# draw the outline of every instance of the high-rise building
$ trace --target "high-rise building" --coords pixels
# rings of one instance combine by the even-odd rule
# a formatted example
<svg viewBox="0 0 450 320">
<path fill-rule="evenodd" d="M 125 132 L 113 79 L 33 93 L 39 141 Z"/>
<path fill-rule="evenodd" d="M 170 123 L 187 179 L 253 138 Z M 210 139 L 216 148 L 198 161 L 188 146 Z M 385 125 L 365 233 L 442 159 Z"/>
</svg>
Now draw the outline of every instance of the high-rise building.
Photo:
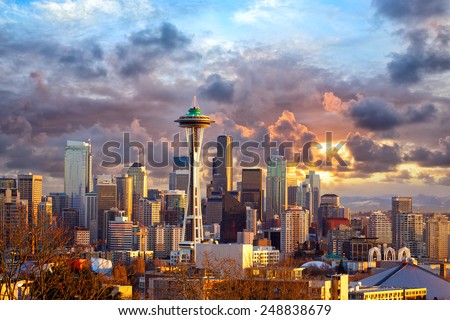
<svg viewBox="0 0 450 320">
<path fill-rule="evenodd" d="M 133 165 L 129 168 L 127 172 L 128 176 L 132 178 L 133 180 L 133 192 L 134 194 L 138 194 L 142 197 L 146 198 L 147 196 L 148 189 L 147 184 L 148 186 L 148 180 L 147 171 L 144 165 L 140 163 L 133 163 Z"/>
<path fill-rule="evenodd" d="M 257 221 L 258 223 L 257 216 L 257 210 L 250 207 L 246 206 L 246 229 L 250 232 L 252 232 L 256 237 L 257 231 Z"/>
<path fill-rule="evenodd" d="M 97 193 L 93 192 L 90 192 L 85 195 L 85 212 L 88 219 L 88 227 L 90 234 L 89 238 L 92 245 L 97 245 L 98 237 L 98 202 Z"/>
<path fill-rule="evenodd" d="M 257 210 L 257 219 L 263 221 L 263 199 L 264 193 L 263 188 L 262 169 L 255 168 L 247 169 L 242 169 L 242 185 L 241 200 L 243 204 Z"/>
<path fill-rule="evenodd" d="M 100 175 L 96 177 L 96 183 L 95 188 L 97 195 L 97 204 L 98 208 L 97 223 L 97 239 L 102 246 L 106 242 L 107 238 L 107 226 L 105 216 L 105 211 L 113 208 L 117 208 L 117 188 L 113 175 Z"/>
<path fill-rule="evenodd" d="M 207 198 L 206 202 L 205 215 L 205 224 L 220 224 L 222 220 L 223 198 L 222 193 L 220 192 L 212 192 L 211 196 Z"/>
<path fill-rule="evenodd" d="M 189 176 L 189 158 L 184 156 L 174 157 L 173 171 L 169 175 L 169 190 L 184 190 L 186 194 L 188 192 Z"/>
<path fill-rule="evenodd" d="M 368 229 L 368 236 L 372 238 L 378 238 L 379 242 L 383 243 L 392 244 L 392 223 L 384 213 L 380 212 L 374 212 L 369 216 Z"/>
<path fill-rule="evenodd" d="M 298 181 L 296 172 L 297 168 L 296 167 L 297 163 L 295 162 L 287 162 L 286 169 L 286 180 L 287 188 L 290 187 L 294 187 L 298 186 Z"/>
<path fill-rule="evenodd" d="M 220 135 L 217 139 L 217 154 L 213 161 L 213 171 L 212 175 L 213 179 L 213 183 L 215 191 L 222 192 L 229 191 L 233 190 L 233 167 L 232 146 L 233 140 L 231 136 L 225 135 Z"/>
<path fill-rule="evenodd" d="M 42 200 L 38 205 L 37 225 L 39 226 L 41 230 L 45 230 L 49 228 L 53 225 L 53 216 L 52 201 L 52 197 L 42 196 L 41 200 Z"/>
<path fill-rule="evenodd" d="M 237 233 L 243 231 L 246 227 L 247 218 L 246 213 L 246 206 L 241 202 L 240 193 L 236 191 L 225 192 L 223 199 L 223 207 L 222 220 L 220 224 L 220 239 L 222 243 L 233 243 L 237 242 Z"/>
<path fill-rule="evenodd" d="M 62 209 L 70 207 L 69 206 L 69 199 L 67 195 L 65 193 L 61 192 L 57 192 L 53 193 L 48 194 L 52 199 L 52 204 L 53 216 L 60 220 L 60 219 L 62 215 Z"/>
<path fill-rule="evenodd" d="M 133 178 L 133 185 L 132 190 L 133 188 L 132 205 L 132 220 L 137 220 L 137 218 L 139 207 L 139 198 L 148 198 L 148 180 L 147 171 L 144 165 L 140 163 L 134 163 L 127 171 L 128 176 Z"/>
<path fill-rule="evenodd" d="M 23 236 L 27 236 L 28 222 L 28 204 L 27 200 L 21 200 L 20 193 L 17 189 L 4 188 L 0 188 L 0 241 L 4 241 L 5 245 L 21 246 L 25 240 Z"/>
<path fill-rule="evenodd" d="M 176 120 L 181 128 L 185 128 L 188 142 L 189 156 L 189 182 L 187 200 L 187 211 L 184 217 L 182 241 L 179 248 L 186 253 L 189 252 L 191 262 L 195 257 L 195 245 L 203 240 L 203 229 L 201 208 L 200 185 L 200 180 L 199 169 L 201 161 L 200 159 L 203 135 L 204 129 L 209 127 L 214 121 L 207 116 L 203 115 L 201 110 L 197 104 L 196 97 L 194 97 L 193 104 L 188 113 Z"/>
<path fill-rule="evenodd" d="M 63 228 L 73 234 L 75 228 L 79 226 L 80 225 L 79 220 L 79 210 L 75 208 L 64 208 L 62 212 L 62 224 Z"/>
<path fill-rule="evenodd" d="M 317 227 L 317 233 L 318 237 L 326 237 L 328 230 L 328 220 L 335 218 L 340 218 L 350 220 L 350 213 L 349 209 L 344 207 L 340 205 L 340 198 L 335 194 L 325 194 L 321 196 L 321 201 L 320 206 L 318 210 L 317 221 L 316 223 Z"/>
<path fill-rule="evenodd" d="M 16 179 L 15 178 L 5 177 L 0 177 L 0 189 L 8 189 L 8 188 L 12 189 L 16 189 L 17 187 Z"/>
<path fill-rule="evenodd" d="M 425 232 L 426 254 L 429 259 L 433 261 L 447 261 L 448 257 L 448 237 L 449 235 L 448 230 L 449 222 L 448 217 L 442 214 L 434 214 L 426 220 Z"/>
<path fill-rule="evenodd" d="M 405 246 L 410 249 L 411 256 L 417 258 L 422 258 L 424 255 L 424 243 L 423 239 L 424 223 L 423 216 L 422 214 L 410 213 L 405 212 L 393 215 L 394 223 L 394 230 L 393 234 L 395 235 L 394 247 L 398 250 Z"/>
<path fill-rule="evenodd" d="M 22 200 L 28 200 L 28 223 L 30 226 L 37 227 L 38 219 L 38 205 L 41 201 L 42 195 L 42 176 L 31 174 L 26 174 L 18 175 L 18 191 L 20 192 L 20 196 Z"/>
<path fill-rule="evenodd" d="M 297 248 L 297 244 L 301 244 L 307 240 L 308 240 L 309 218 L 309 213 L 305 211 L 299 207 L 297 208 L 291 208 L 284 212 L 280 214 L 281 220 L 281 252 L 285 254 L 290 254 L 294 253 L 295 249 Z"/>
<path fill-rule="evenodd" d="M 183 221 L 187 205 L 187 197 L 185 192 L 181 190 L 162 190 L 161 193 L 161 215 L 162 219 L 166 224 L 182 226 Z"/>
<path fill-rule="evenodd" d="M 83 200 L 86 193 L 93 191 L 92 166 L 92 148 L 90 140 L 87 142 L 72 141 L 68 140 L 65 148 L 64 163 L 64 192 L 69 198 L 69 205 L 68 207 L 77 209 L 80 215 L 79 220 L 80 226 L 87 227 L 88 222 L 84 210 L 84 205 Z"/>
<path fill-rule="evenodd" d="M 133 222 L 129 221 L 126 216 L 118 216 L 120 217 L 115 217 L 114 221 L 108 221 L 107 247 L 109 251 L 131 251 L 133 247 Z"/>
<path fill-rule="evenodd" d="M 116 177 L 117 193 L 117 206 L 119 210 L 125 211 L 125 214 L 128 219 L 128 221 L 132 221 L 132 216 L 133 184 L 133 178 L 126 174 L 122 175 L 124 176 Z"/>
<path fill-rule="evenodd" d="M 267 170 L 266 187 L 267 191 L 266 202 L 266 221 L 272 219 L 274 215 L 279 215 L 284 212 L 287 208 L 287 193 L 286 170 L 286 161 L 284 157 L 279 155 L 274 155 L 269 159 L 267 166 Z"/>
<path fill-rule="evenodd" d="M 304 182 L 306 190 L 305 199 L 306 200 L 305 205 L 306 209 L 308 209 L 310 213 L 310 221 L 313 222 L 313 221 L 317 223 L 318 219 L 318 211 L 320 204 L 320 176 L 313 171 L 309 171 L 309 174 L 307 174 Z"/>
<path fill-rule="evenodd" d="M 412 197 L 392 197 L 392 215 L 398 214 L 401 213 L 411 213 L 413 212 L 412 205 Z"/>
<path fill-rule="evenodd" d="M 156 200 L 152 200 L 141 198 L 139 201 L 139 207 L 138 222 L 147 227 L 155 225 L 161 223 L 161 203 Z"/>
<path fill-rule="evenodd" d="M 410 214 L 413 212 L 412 205 L 412 197 L 401 197 L 397 196 L 392 198 L 392 207 L 391 211 L 392 227 L 392 242 L 397 250 L 401 248 L 404 244 L 404 240 L 400 232 L 406 232 L 400 227 L 400 222 L 404 223 L 406 219 L 402 218 L 396 218 L 400 215 L 402 217 L 404 216 L 401 214 Z"/>
</svg>

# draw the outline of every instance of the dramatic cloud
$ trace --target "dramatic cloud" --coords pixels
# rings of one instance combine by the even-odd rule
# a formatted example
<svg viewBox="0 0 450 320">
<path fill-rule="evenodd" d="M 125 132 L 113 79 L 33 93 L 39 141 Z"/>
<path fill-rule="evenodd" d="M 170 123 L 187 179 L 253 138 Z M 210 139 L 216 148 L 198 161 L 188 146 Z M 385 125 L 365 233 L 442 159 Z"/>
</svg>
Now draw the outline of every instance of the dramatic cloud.
<svg viewBox="0 0 450 320">
<path fill-rule="evenodd" d="M 323 100 L 322 105 L 323 103 L 324 109 L 328 112 L 338 112 L 342 111 L 346 109 L 346 107 L 342 100 L 338 97 L 332 92 L 325 92 L 323 95 Z"/>
<path fill-rule="evenodd" d="M 438 16 L 444 16 L 448 12 L 449 4 L 447 0 L 397 0 L 393 1 L 389 0 L 372 0 L 372 3 L 375 7 L 378 13 L 394 20 L 403 21 L 409 21 L 412 19 L 423 19 Z"/>
<path fill-rule="evenodd" d="M 180 63 L 193 62 L 200 58 L 200 54 L 187 49 L 192 40 L 186 36 L 171 23 L 166 22 L 161 24 L 159 28 L 149 28 L 133 33 L 129 38 L 128 43 L 118 45 L 116 49 L 120 74 L 125 77 L 133 77 L 148 73 L 158 66 L 163 66 L 162 62 L 166 60 L 173 61 Z"/>
<path fill-rule="evenodd" d="M 449 26 L 439 26 L 436 31 L 429 31 L 425 29 L 414 29 L 405 33 L 405 37 L 409 43 L 407 50 L 403 53 L 394 53 L 391 60 L 388 64 L 388 70 L 392 81 L 399 84 L 413 84 L 421 81 L 424 75 L 431 74 L 441 73 L 450 71 L 450 48 L 449 44 L 450 30 Z"/>
<path fill-rule="evenodd" d="M 420 165 L 426 167 L 431 167 L 435 166 L 444 167 L 450 167 L 450 136 L 439 139 L 439 150 L 432 150 L 426 147 L 416 147 L 404 157 L 406 160 L 416 162 Z"/>
<path fill-rule="evenodd" d="M 381 99 L 377 98 L 366 98 L 353 104 L 349 112 L 350 116 L 355 122 L 356 126 L 373 130 L 386 130 L 391 129 L 402 123 L 402 119 L 399 113 L 392 105 Z"/>
<path fill-rule="evenodd" d="M 390 145 L 375 142 L 375 141 L 358 133 L 350 133 L 347 137 L 347 141 L 346 145 L 355 161 L 354 168 L 357 171 L 361 171 L 367 173 L 395 171 L 398 164 L 402 162 L 400 145 L 396 144 Z"/>
<path fill-rule="evenodd" d="M 422 106 L 407 106 L 403 110 L 399 111 L 390 103 L 382 99 L 373 97 L 368 97 L 357 101 L 353 100 L 348 103 L 349 109 L 343 113 L 349 115 L 357 127 L 377 131 L 385 131 L 394 129 L 400 125 L 425 122 L 433 118 L 436 114 L 438 110 L 434 105 L 430 104 Z"/>
<path fill-rule="evenodd" d="M 199 87 L 199 91 L 200 95 L 212 100 L 219 102 L 229 103 L 232 101 L 234 92 L 234 86 L 233 82 L 223 79 L 221 75 L 217 74 L 210 74 L 206 80 L 206 84 Z"/>
</svg>

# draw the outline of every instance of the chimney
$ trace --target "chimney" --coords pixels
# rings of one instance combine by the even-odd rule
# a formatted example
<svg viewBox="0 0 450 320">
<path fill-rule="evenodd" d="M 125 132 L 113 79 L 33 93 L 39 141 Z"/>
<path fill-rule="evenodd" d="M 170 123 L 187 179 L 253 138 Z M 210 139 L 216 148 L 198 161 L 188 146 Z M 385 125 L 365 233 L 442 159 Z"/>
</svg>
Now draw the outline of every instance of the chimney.
<svg viewBox="0 0 450 320">
<path fill-rule="evenodd" d="M 445 280 L 447 276 L 446 275 L 446 263 L 441 263 L 440 266 L 440 276 L 444 278 Z"/>
</svg>

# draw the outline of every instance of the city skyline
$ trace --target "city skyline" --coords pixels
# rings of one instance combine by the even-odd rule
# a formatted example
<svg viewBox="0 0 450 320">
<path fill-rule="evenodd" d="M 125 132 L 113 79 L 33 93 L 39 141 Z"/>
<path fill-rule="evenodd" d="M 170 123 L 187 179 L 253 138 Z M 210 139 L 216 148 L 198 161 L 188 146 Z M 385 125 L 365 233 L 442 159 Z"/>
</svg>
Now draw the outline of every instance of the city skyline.
<svg viewBox="0 0 450 320">
<path fill-rule="evenodd" d="M 321 178 L 322 193 L 333 192 L 343 196 L 355 195 L 374 196 L 387 194 L 448 196 L 450 187 L 450 133 L 446 124 L 450 118 L 449 110 L 448 77 L 450 54 L 447 41 L 449 5 L 444 1 L 402 2 L 392 7 L 387 0 L 335 3 L 328 1 L 256 1 L 230 2 L 226 4 L 192 2 L 188 8 L 174 2 L 156 3 L 146 1 L 130 4 L 119 2 L 84 0 L 78 2 L 60 1 L 4 1 L 0 3 L 2 32 L 0 65 L 3 71 L 0 96 L 0 173 L 7 176 L 30 172 L 44 177 L 44 193 L 63 191 L 64 149 L 67 140 L 85 141 L 92 138 L 93 170 L 94 175 L 126 173 L 124 168 L 101 168 L 101 146 L 108 141 L 121 139 L 123 132 L 130 132 L 132 140 L 144 142 L 170 141 L 177 132 L 172 120 L 187 108 L 187 97 L 198 96 L 200 107 L 217 122 L 205 135 L 204 141 L 215 141 L 218 135 L 231 135 L 234 141 L 261 140 L 267 132 L 278 142 L 293 141 L 297 149 L 306 141 L 325 142 L 325 132 L 333 132 L 333 143 L 348 140 L 342 154 L 350 167 L 314 168 Z M 166 189 L 171 166 L 164 168 L 149 168 L 149 186 Z M 201 170 L 202 188 L 211 178 L 211 169 Z M 303 180 L 309 168 L 299 167 L 299 179 Z M 239 181 L 240 170 L 236 165 L 233 180 Z"/>
</svg>

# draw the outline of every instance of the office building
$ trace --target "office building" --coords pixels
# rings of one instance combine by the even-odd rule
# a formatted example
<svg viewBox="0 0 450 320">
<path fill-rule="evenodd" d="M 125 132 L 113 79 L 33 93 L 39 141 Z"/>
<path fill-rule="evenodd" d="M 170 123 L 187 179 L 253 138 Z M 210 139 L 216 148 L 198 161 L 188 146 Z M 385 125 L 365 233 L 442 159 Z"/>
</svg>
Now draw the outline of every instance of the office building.
<svg viewBox="0 0 450 320">
<path fill-rule="evenodd" d="M 432 261 L 448 261 L 448 240 L 449 232 L 448 234 L 449 222 L 448 217 L 442 214 L 433 214 L 432 216 L 427 218 L 425 228 L 426 256 Z"/>
<path fill-rule="evenodd" d="M 424 258 L 424 241 L 423 237 L 424 225 L 423 214 L 409 213 L 405 212 L 403 213 L 399 213 L 394 215 L 394 229 L 395 241 L 393 244 L 395 249 L 399 250 L 400 248 L 405 247 L 410 248 L 411 256 L 415 258 Z"/>
<path fill-rule="evenodd" d="M 264 195 L 262 173 L 262 169 L 242 169 L 242 185 L 241 200 L 243 204 L 257 210 L 257 220 L 263 221 L 263 199 Z"/>
<path fill-rule="evenodd" d="M 5 177 L 0 177 L 0 189 L 16 189 L 17 187 L 17 182 L 15 178 Z"/>
<path fill-rule="evenodd" d="M 90 233 L 89 237 L 91 244 L 96 245 L 98 240 L 98 200 L 96 192 L 90 192 L 85 195 L 85 211 L 88 221 L 88 228 Z"/>
<path fill-rule="evenodd" d="M 413 212 L 412 205 L 412 197 L 400 197 L 396 196 L 398 197 L 392 197 L 392 215 L 393 215 L 401 213 L 411 213 Z"/>
<path fill-rule="evenodd" d="M 18 175 L 18 188 L 17 188 L 20 193 L 20 199 L 28 201 L 28 225 L 34 227 L 38 227 L 38 205 L 41 201 L 42 195 L 42 176 L 31 174 L 24 174 Z"/>
<path fill-rule="evenodd" d="M 211 196 L 207 198 L 206 202 L 205 215 L 205 224 L 220 224 L 222 220 L 223 200 L 223 198 L 221 192 L 212 192 Z"/>
<path fill-rule="evenodd" d="M 318 224 L 319 217 L 318 216 L 318 212 L 320 204 L 321 199 L 320 198 L 320 176 L 313 171 L 309 171 L 309 172 L 306 176 L 305 180 L 302 185 L 303 190 L 304 194 L 302 198 L 303 201 L 302 206 L 309 210 L 310 214 L 310 221 Z"/>
<path fill-rule="evenodd" d="M 223 207 L 222 220 L 220 224 L 220 237 L 221 243 L 237 243 L 237 233 L 243 231 L 246 227 L 247 218 L 246 213 L 246 207 L 241 201 L 240 197 L 240 193 L 236 191 L 229 192 L 225 192 L 223 199 Z"/>
<path fill-rule="evenodd" d="M 46 230 L 53 226 L 54 224 L 53 218 L 52 199 L 51 197 L 43 196 L 42 196 L 41 200 L 42 200 L 38 205 L 37 225 L 38 225 L 41 230 Z"/>
<path fill-rule="evenodd" d="M 133 189 L 132 204 L 133 207 L 132 212 L 132 220 L 137 220 L 137 218 L 139 207 L 139 198 L 148 198 L 148 180 L 147 171 L 144 165 L 136 162 L 131 165 L 127 171 L 127 175 L 133 179 L 133 184 L 132 191 Z"/>
<path fill-rule="evenodd" d="M 82 227 L 87 227 L 88 222 L 84 210 L 84 205 L 83 200 L 86 193 L 93 191 L 92 166 L 92 148 L 90 140 L 87 142 L 72 141 L 68 140 L 65 148 L 64 163 L 64 193 L 68 196 L 69 202 L 68 207 L 77 209 L 80 215 L 79 220 Z"/>
<path fill-rule="evenodd" d="M 279 215 L 285 211 L 287 207 L 287 193 L 286 170 L 286 161 L 284 157 L 279 155 L 273 155 L 268 162 L 267 167 L 266 190 L 267 190 L 266 201 L 266 221 L 272 219 L 274 215 Z"/>
<path fill-rule="evenodd" d="M 224 193 L 225 191 L 229 191 L 233 190 L 233 168 L 232 145 L 233 141 L 231 136 L 224 135 L 220 135 L 217 139 L 217 154 L 213 161 L 213 170 L 212 174 L 214 189 L 217 193 L 218 192 Z"/>
<path fill-rule="evenodd" d="M 124 176 L 116 177 L 117 193 L 117 206 L 119 210 L 125 211 L 125 214 L 129 221 L 132 221 L 132 212 L 133 206 L 132 208 L 133 192 L 133 178 L 126 174 L 122 175 Z"/>
<path fill-rule="evenodd" d="M 379 242 L 383 243 L 392 244 L 392 223 L 384 213 L 380 212 L 374 212 L 369 216 L 368 229 L 368 236 L 372 238 L 378 238 Z"/>
<path fill-rule="evenodd" d="M 308 212 L 299 207 L 295 208 L 291 208 L 284 212 L 280 215 L 281 219 L 281 253 L 285 254 L 293 254 L 296 249 L 298 244 L 301 244 L 307 240 L 308 240 L 309 221 L 309 216 Z"/>
<path fill-rule="evenodd" d="M 28 204 L 27 200 L 21 200 L 20 193 L 17 189 L 4 188 L 0 188 L 0 241 L 4 241 L 7 246 L 17 246 L 22 244 L 24 240 L 24 233 L 28 228 Z"/>
<path fill-rule="evenodd" d="M 109 251 L 131 251 L 133 248 L 133 222 L 129 221 L 126 216 L 118 216 L 112 221 L 108 221 L 108 225 L 107 242 L 107 247 Z"/>
<path fill-rule="evenodd" d="M 113 208 L 117 208 L 117 188 L 113 175 L 97 175 L 96 178 L 96 183 L 95 188 L 97 196 L 97 206 L 98 210 L 97 219 L 97 240 L 100 245 L 104 248 L 104 244 L 107 239 L 107 226 L 106 221 L 109 219 L 105 219 L 105 211 Z"/>
<path fill-rule="evenodd" d="M 152 200 L 141 198 L 139 201 L 139 212 L 137 221 L 143 225 L 147 227 L 155 225 L 161 223 L 161 203 L 156 200 Z"/>
<path fill-rule="evenodd" d="M 173 225 L 177 225 L 181 226 L 183 222 L 184 217 L 187 205 L 187 197 L 185 192 L 181 190 L 162 190 L 161 193 L 161 219 L 167 224 Z"/>
</svg>

